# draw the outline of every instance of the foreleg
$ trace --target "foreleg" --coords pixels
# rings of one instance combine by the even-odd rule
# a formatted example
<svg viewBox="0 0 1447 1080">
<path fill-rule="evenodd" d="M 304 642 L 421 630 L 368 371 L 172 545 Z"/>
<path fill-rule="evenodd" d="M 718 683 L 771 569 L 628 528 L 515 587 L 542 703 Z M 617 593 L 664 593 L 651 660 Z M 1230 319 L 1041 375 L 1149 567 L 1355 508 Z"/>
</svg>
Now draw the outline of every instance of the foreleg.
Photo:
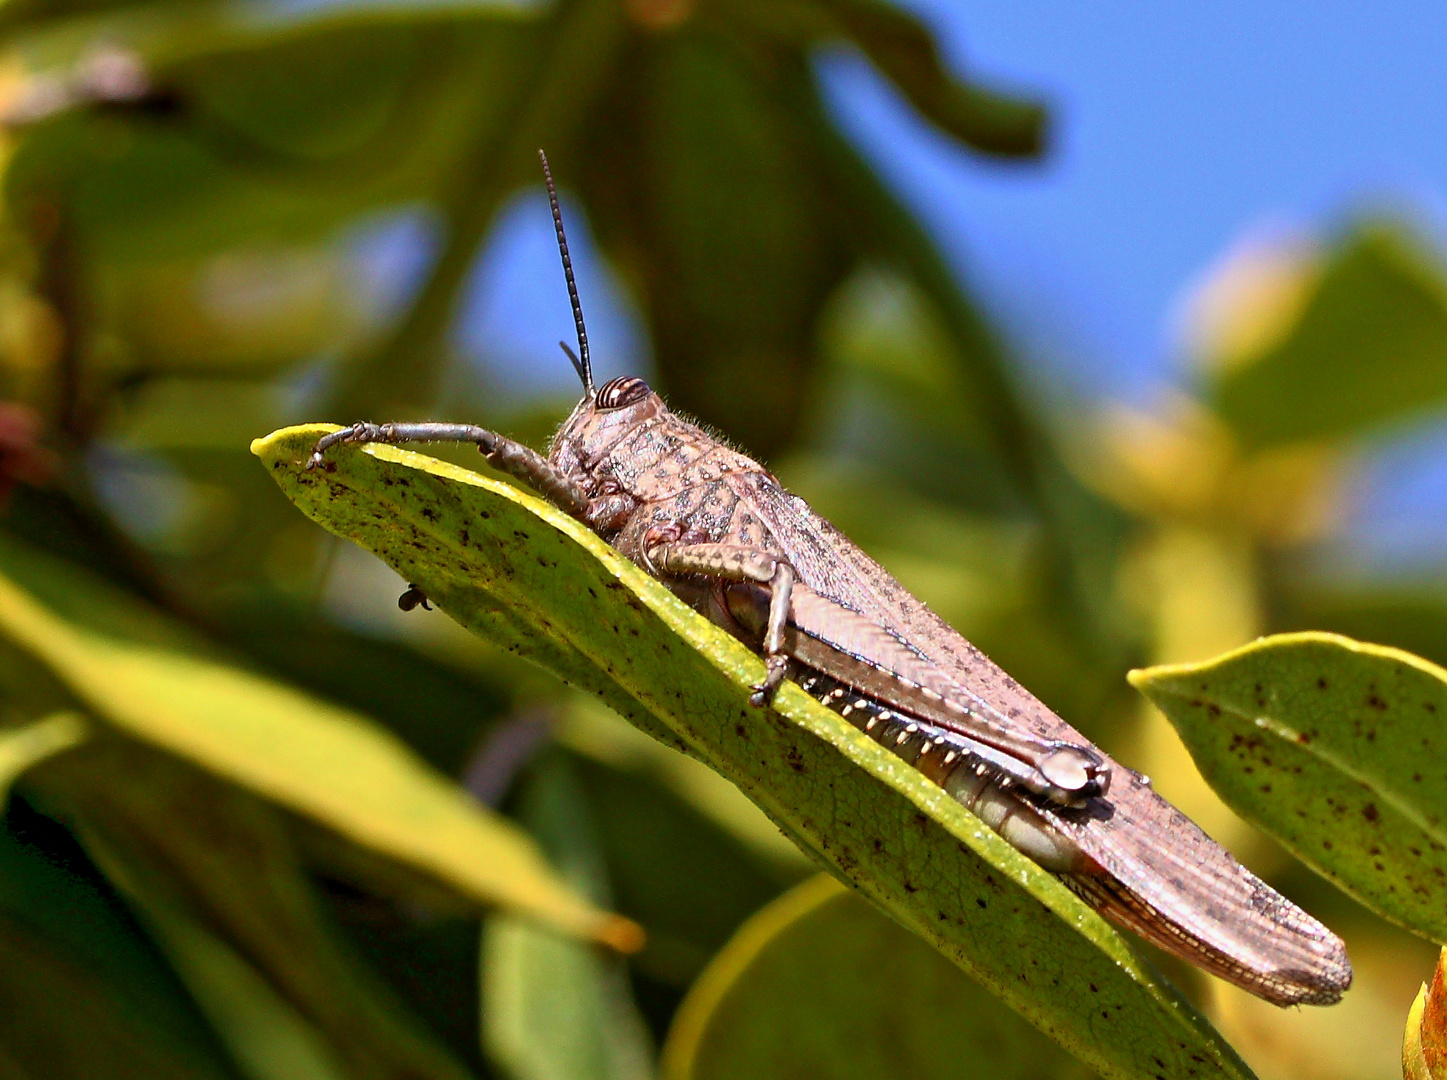
<svg viewBox="0 0 1447 1080">
<path fill-rule="evenodd" d="M 308 470 L 318 467 L 326 468 L 325 452 L 333 446 L 344 443 L 381 443 L 392 445 L 419 442 L 473 443 L 494 467 L 525 483 L 554 505 L 580 520 L 586 519 L 589 499 L 580 486 L 561 472 L 548 460 L 527 446 L 475 425 L 430 422 L 375 424 L 362 422 L 324 436 L 315 445 L 306 466 Z"/>
</svg>

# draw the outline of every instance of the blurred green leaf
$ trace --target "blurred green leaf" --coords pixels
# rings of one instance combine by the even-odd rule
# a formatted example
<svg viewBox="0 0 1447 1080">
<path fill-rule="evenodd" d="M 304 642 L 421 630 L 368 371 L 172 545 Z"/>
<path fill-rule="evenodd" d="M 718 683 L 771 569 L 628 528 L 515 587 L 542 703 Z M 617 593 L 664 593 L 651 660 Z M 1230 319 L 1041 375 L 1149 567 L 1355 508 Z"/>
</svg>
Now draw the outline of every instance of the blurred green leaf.
<svg viewBox="0 0 1447 1080">
<path fill-rule="evenodd" d="M 0 1067 L 0 1075 L 31 1080 L 142 1080 L 216 1080 L 233 1075 L 225 1065 L 195 1052 L 194 1047 L 178 1046 L 165 1030 L 148 1024 L 130 1005 L 123 988 L 111 984 L 24 927 L 0 915 L 0 1023 L 0 1055 L 7 1059 Z"/>
<path fill-rule="evenodd" d="M 0 730 L 0 808 L 4 807 L 11 786 L 18 776 L 35 764 L 54 754 L 75 746 L 84 741 L 88 734 L 86 722 L 78 713 L 60 712 L 31 722 L 17 728 Z"/>
<path fill-rule="evenodd" d="M 645 779 L 583 759 L 575 762 L 577 777 L 588 798 L 591 822 L 607 861 L 615 907 L 649 929 L 646 948 L 630 960 L 633 965 L 656 980 L 682 988 L 687 986 L 743 920 L 778 894 L 784 883 L 798 879 L 799 872 L 784 873 L 668 790 Z"/>
<path fill-rule="evenodd" d="M 367 715 L 385 725 L 433 767 L 449 775 L 460 776 L 479 741 L 510 704 L 510 689 L 501 678 L 473 670 L 459 671 L 403 643 L 376 640 L 349 633 L 284 604 L 274 596 L 228 614 L 227 637 L 289 681 Z"/>
<path fill-rule="evenodd" d="M 1005 95 L 971 82 L 959 81 L 942 65 L 933 36 L 918 19 L 885 0 L 825 0 L 811 7 L 834 23 L 834 28 L 864 52 L 885 77 L 894 83 L 920 114 L 976 150 L 1004 157 L 1033 157 L 1045 150 L 1047 113 L 1040 102 Z"/>
<path fill-rule="evenodd" d="M 1131 673 L 1131 682 L 1170 718 L 1208 782 L 1234 810 L 1278 839 L 1298 857 L 1373 910 L 1408 929 L 1438 941 L 1447 940 L 1447 751 L 1442 740 L 1442 717 L 1447 715 L 1447 671 L 1408 653 L 1319 632 L 1270 636 L 1205 663 L 1156 667 Z"/>
<path fill-rule="evenodd" d="M 727 24 L 696 19 L 669 35 L 654 38 L 639 59 L 642 70 L 607 107 L 606 121 L 591 128 L 574 168 L 601 244 L 617 257 L 645 301 L 660 380 L 679 409 L 718 425 L 757 454 L 770 458 L 793 435 L 810 391 L 818 314 L 851 265 L 843 234 L 832 214 L 826 179 L 813 162 L 807 121 L 816 92 L 804 52 L 750 41 Z M 617 140 L 618 130 L 637 132 L 633 140 Z"/>
<path fill-rule="evenodd" d="M 253 1080 L 346 1080 L 351 1074 L 324 1035 L 268 982 L 267 977 L 225 941 L 155 897 L 138 897 L 133 885 L 128 889 L 144 912 L 147 923 L 244 1074 Z M 118 861 L 106 857 L 103 847 L 91 847 L 112 877 L 125 881 L 127 876 Z"/>
<path fill-rule="evenodd" d="M 181 1080 L 221 1080 L 237 1074 L 175 976 L 120 905 L 62 853 L 42 849 L 42 831 L 67 836 L 27 806 L 11 809 L 6 829 L 0 831 L 0 1023 L 0 1046 L 14 1069 L 0 1075 L 35 1080 L 59 1080 L 157 1077 Z"/>
<path fill-rule="evenodd" d="M 1442 666 L 1447 665 L 1447 584 L 1438 580 L 1389 580 L 1349 584 L 1318 577 L 1304 579 L 1298 575 L 1276 582 L 1280 592 L 1280 610 L 1274 621 L 1281 631 L 1307 627 L 1402 649 Z"/>
<path fill-rule="evenodd" d="M 457 157 L 478 140 L 491 140 L 512 116 L 539 44 L 535 21 L 512 5 L 419 5 L 406 10 L 379 5 L 307 18 L 235 18 L 246 4 L 177 4 L 82 29 L 64 26 L 31 34 L 19 42 L 21 51 L 74 64 L 97 40 L 132 48 L 161 97 L 155 108 L 116 109 L 63 116 L 30 132 L 6 177 L 9 198 L 22 207 L 63 192 L 88 256 L 124 264 L 201 254 L 266 238 L 318 239 L 365 208 L 431 200 L 445 190 Z"/>
<path fill-rule="evenodd" d="M 68 821 L 106 877 L 127 897 L 244 1069 L 261 1080 L 278 1078 L 274 1060 L 312 1075 L 374 1080 L 400 1075 L 439 1080 L 461 1080 L 467 1074 L 423 1033 L 421 1024 L 397 1005 L 378 978 L 352 957 L 324 917 L 279 813 L 256 797 L 175 758 L 129 740 L 98 735 L 89 746 L 36 771 L 31 785 L 45 796 L 45 808 Z"/>
<path fill-rule="evenodd" d="M 516 1080 L 648 1080 L 653 1076 L 652 1055 L 643 1023 L 632 1000 L 627 974 L 619 958 L 602 956 L 584 944 L 507 915 L 494 915 L 486 921 L 482 953 L 483 1040 L 491 1057 Z M 552 857 L 564 880 L 601 904 L 611 903 L 603 857 L 585 795 L 565 756 L 546 755 L 531 770 L 519 799 L 518 815 Z"/>
<path fill-rule="evenodd" d="M 13 580 L 0 579 L 0 632 L 40 661 L 95 713 L 133 736 L 195 762 L 392 857 L 431 873 L 474 900 L 509 906 L 566 931 L 626 946 L 636 940 L 637 928 L 588 904 L 558 882 L 532 844 L 515 826 L 480 805 L 417 760 L 403 744 L 359 716 L 206 656 L 206 648 L 155 613 L 75 569 L 10 545 L 0 548 L 0 563 Z M 17 585 L 15 580 L 66 596 L 59 606 L 69 620 Z M 165 644 L 137 639 L 151 625 Z"/>
<path fill-rule="evenodd" d="M 735 785 L 703 763 L 652 738 L 591 698 L 579 696 L 564 712 L 554 736 L 563 745 L 588 759 L 647 783 L 652 790 L 666 790 L 767 861 L 779 876 L 780 883 L 792 883 L 814 864 Z M 670 811 L 666 817 L 671 821 L 679 815 Z"/>
<path fill-rule="evenodd" d="M 963 1080 L 975 1076 L 999 1080 L 1085 1080 L 1092 1074 L 913 935 L 822 874 L 791 891 L 752 918 L 714 960 L 681 1006 L 663 1053 L 665 1080 L 719 1080 L 745 1076 L 762 1080 L 807 1076 L 827 1080 Z"/>
<path fill-rule="evenodd" d="M 790 683 L 767 712 L 747 706 L 748 694 L 763 672 L 761 661 L 576 522 L 516 488 L 415 453 L 384 446 L 336 447 L 328 459 L 335 472 L 302 468 L 317 437 L 336 428 L 317 425 L 282 430 L 252 445 L 273 478 L 308 517 L 380 554 L 470 630 L 542 664 L 674 745 L 681 745 L 734 781 L 796 842 L 977 978 L 1017 1011 L 1102 1073 L 1117 1077 L 1250 1075 L 1228 1047 L 1103 921 L 1052 877 L 1013 849 L 937 787 Z"/>
<path fill-rule="evenodd" d="M 216 255 L 303 254 L 363 213 L 421 207 L 431 213 L 443 245 L 411 307 L 381 342 L 346 341 L 329 404 L 346 415 L 373 412 L 380 402 L 422 404 L 438 389 L 458 298 L 496 211 L 520 184 L 536 184 L 535 149 L 548 147 L 563 182 L 581 193 L 602 246 L 627 278 L 650 325 L 658 371 L 677 402 L 768 458 L 793 439 L 817 384 L 819 315 L 837 286 L 864 259 L 904 257 L 958 304 L 957 285 L 922 238 L 902 210 L 834 133 L 812 71 L 820 45 L 851 42 L 940 129 L 985 153 L 1017 157 L 1040 152 L 1044 117 L 1042 106 L 992 92 L 945 70 L 929 30 L 911 14 L 876 0 L 657 6 L 604 0 L 564 0 L 556 5 L 385 5 L 267 14 L 242 4 L 165 5 L 89 21 L 29 24 L 17 45 L 43 79 L 69 79 L 97 42 L 129 50 L 143 63 L 155 92 L 140 103 L 70 113 L 27 130 L 8 171 L 7 190 L 18 221 L 60 221 L 64 228 L 35 230 L 40 247 L 65 237 L 66 282 L 106 330 L 107 361 L 123 375 L 185 366 L 275 368 L 290 348 L 316 353 L 282 331 L 233 339 L 198 309 Z M 983 344 L 974 315 L 955 326 L 965 353 Z M 270 293 L 296 301 L 302 292 L 273 279 Z M 1015 409 L 991 401 L 987 423 Z M 321 319 L 291 320 L 317 334 Z"/>
<path fill-rule="evenodd" d="M 1217 375 L 1208 398 L 1248 451 L 1299 440 L 1323 440 L 1357 436 L 1385 423 L 1412 419 L 1447 402 L 1447 285 L 1442 268 L 1401 228 L 1380 224 L 1364 226 L 1344 240 L 1328 259 L 1294 326 L 1264 353 Z"/>
</svg>

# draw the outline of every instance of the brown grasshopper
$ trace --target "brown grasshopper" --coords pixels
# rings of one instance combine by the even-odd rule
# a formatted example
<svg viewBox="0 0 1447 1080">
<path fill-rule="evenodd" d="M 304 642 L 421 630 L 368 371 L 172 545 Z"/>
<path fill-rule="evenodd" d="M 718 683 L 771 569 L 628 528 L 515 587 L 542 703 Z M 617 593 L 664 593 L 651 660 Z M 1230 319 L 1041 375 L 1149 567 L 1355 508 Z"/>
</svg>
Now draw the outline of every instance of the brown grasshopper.
<svg viewBox="0 0 1447 1080">
<path fill-rule="evenodd" d="M 464 442 L 476 444 L 491 465 L 513 475 L 592 529 L 704 615 L 763 654 L 767 669 L 750 702 L 763 707 L 784 679 L 792 679 L 940 786 L 1105 915 L 1160 947 L 1279 1005 L 1336 1002 L 1353 978 L 1343 944 L 1333 933 L 1256 877 L 1151 788 L 1148 779 L 1116 763 L 1020 686 L 756 462 L 673 414 L 641 378 L 623 377 L 594 388 L 584 323 L 553 182 L 544 156 L 543 167 L 577 332 L 578 353 L 562 344 L 584 386 L 584 396 L 553 439 L 548 457 L 479 426 L 442 423 L 356 424 L 319 440 L 307 468 L 323 465 L 326 449 L 338 443 Z M 425 601 L 414 586 L 403 595 L 404 607 Z"/>
</svg>

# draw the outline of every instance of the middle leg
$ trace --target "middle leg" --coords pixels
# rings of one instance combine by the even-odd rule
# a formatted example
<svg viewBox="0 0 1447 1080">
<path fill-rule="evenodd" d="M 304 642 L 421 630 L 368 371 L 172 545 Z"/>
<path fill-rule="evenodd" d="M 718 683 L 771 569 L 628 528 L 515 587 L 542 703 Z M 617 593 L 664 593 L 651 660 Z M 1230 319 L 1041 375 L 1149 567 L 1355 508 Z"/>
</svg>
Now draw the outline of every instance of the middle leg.
<svg viewBox="0 0 1447 1080">
<path fill-rule="evenodd" d="M 790 611 L 792 590 L 798 576 L 791 564 L 782 557 L 761 549 L 720 543 L 687 544 L 662 542 L 647 546 L 644 551 L 645 560 L 658 571 L 671 574 L 693 574 L 733 581 L 750 581 L 770 586 L 770 604 L 763 642 L 763 648 L 767 670 L 764 680 L 753 688 L 750 703 L 759 708 L 769 702 L 787 675 L 789 660 L 783 649 Z"/>
</svg>

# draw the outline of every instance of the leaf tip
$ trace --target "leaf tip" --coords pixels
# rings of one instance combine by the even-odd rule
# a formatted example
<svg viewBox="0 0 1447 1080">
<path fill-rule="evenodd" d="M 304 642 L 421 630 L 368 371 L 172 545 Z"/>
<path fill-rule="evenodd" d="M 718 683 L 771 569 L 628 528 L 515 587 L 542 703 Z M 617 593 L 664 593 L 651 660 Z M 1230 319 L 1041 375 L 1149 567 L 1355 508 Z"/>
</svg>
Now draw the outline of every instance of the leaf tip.
<svg viewBox="0 0 1447 1080">
<path fill-rule="evenodd" d="M 1151 683 L 1156 668 L 1136 668 L 1129 670 L 1126 674 L 1126 678 L 1130 685 L 1142 693 Z"/>
<path fill-rule="evenodd" d="M 610 915 L 603 922 L 596 934 L 597 940 L 621 954 L 630 955 L 641 951 L 647 940 L 646 933 L 640 925 L 632 920 L 619 915 Z"/>
</svg>

